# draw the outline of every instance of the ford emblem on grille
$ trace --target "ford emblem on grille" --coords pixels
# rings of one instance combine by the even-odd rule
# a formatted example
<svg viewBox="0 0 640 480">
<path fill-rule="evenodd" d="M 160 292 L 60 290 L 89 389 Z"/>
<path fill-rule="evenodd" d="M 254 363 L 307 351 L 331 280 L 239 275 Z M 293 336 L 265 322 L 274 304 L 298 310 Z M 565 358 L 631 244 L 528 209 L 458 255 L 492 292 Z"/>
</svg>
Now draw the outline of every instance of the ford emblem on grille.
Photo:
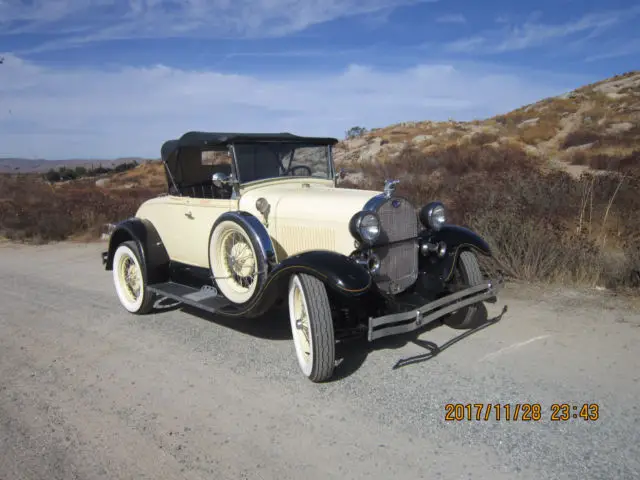
<svg viewBox="0 0 640 480">
<path fill-rule="evenodd" d="M 392 207 L 395 208 L 399 208 L 401 204 L 401 201 L 397 199 L 396 199 L 392 201 Z"/>
</svg>

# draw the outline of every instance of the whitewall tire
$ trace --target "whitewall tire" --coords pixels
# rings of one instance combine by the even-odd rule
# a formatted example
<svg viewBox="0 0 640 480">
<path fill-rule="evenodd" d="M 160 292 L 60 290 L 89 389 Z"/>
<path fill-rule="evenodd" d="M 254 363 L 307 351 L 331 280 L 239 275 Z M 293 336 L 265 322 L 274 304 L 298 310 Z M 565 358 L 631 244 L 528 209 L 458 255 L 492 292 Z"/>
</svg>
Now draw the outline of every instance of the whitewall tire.
<svg viewBox="0 0 640 480">
<path fill-rule="evenodd" d="M 291 276 L 289 283 L 288 296 L 289 315 L 295 351 L 299 366 L 305 376 L 314 382 L 323 382 L 332 376 L 335 366 L 335 336 L 330 306 L 325 286 L 321 281 L 314 277 L 306 274 L 296 274 Z"/>
<path fill-rule="evenodd" d="M 127 241 L 119 245 L 114 254 L 112 271 L 114 284 L 118 298 L 123 307 L 131 313 L 138 314 L 147 313 L 153 309 L 154 294 L 148 291 L 146 287 L 143 265 L 140 259 L 137 246 L 134 241 Z"/>
<path fill-rule="evenodd" d="M 266 262 L 258 253 L 258 247 L 243 226 L 233 220 L 224 220 L 215 227 L 211 235 L 209 250 L 210 266 L 217 286 L 221 293 L 233 303 L 242 305 L 250 301 L 261 288 L 266 275 Z"/>
</svg>

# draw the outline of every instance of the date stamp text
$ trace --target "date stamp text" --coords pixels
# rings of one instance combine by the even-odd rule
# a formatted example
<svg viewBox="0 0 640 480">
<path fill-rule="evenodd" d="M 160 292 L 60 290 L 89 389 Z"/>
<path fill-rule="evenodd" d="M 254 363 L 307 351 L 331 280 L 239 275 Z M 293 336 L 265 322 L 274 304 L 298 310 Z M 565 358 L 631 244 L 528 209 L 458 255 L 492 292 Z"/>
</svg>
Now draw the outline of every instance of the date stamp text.
<svg viewBox="0 0 640 480">
<path fill-rule="evenodd" d="M 450 403 L 445 405 L 445 421 L 521 421 L 525 422 L 548 421 L 556 421 L 560 422 L 573 420 L 594 421 L 599 420 L 599 405 L 595 403 L 572 404 L 564 403 L 552 404 L 550 408 L 544 408 L 538 403 L 518 403 L 512 404 L 472 403 Z"/>
</svg>

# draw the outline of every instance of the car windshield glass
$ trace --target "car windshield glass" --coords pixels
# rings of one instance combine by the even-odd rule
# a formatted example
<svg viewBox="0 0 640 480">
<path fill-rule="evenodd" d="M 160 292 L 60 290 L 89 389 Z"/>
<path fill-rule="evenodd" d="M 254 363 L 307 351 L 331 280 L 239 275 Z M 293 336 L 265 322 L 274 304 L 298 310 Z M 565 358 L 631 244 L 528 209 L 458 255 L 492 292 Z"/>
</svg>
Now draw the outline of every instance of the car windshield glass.
<svg viewBox="0 0 640 480">
<path fill-rule="evenodd" d="M 272 178 L 296 176 L 331 179 L 330 148 L 326 145 L 313 145 L 285 143 L 252 143 L 250 144 L 234 144 L 235 153 L 238 169 L 239 181 L 243 183 L 259 180 Z"/>
</svg>

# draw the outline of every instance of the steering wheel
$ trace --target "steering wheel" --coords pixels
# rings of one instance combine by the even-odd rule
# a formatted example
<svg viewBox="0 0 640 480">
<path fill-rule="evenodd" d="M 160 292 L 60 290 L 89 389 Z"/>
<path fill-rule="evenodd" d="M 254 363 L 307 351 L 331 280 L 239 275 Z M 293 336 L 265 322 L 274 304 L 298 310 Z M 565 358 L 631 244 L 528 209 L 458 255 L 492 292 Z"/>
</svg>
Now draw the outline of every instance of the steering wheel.
<svg viewBox="0 0 640 480">
<path fill-rule="evenodd" d="M 299 165 L 295 166 L 289 167 L 287 173 L 291 173 L 293 176 L 293 172 L 297 169 L 306 169 L 308 172 L 308 176 L 312 176 L 312 172 L 311 168 L 305 165 Z"/>
<path fill-rule="evenodd" d="M 281 161 L 279 151 L 275 149 L 270 146 L 266 146 L 271 152 L 273 155 L 274 160 L 275 160 L 282 172 L 282 175 L 287 175 L 289 172 L 289 168 L 284 166 L 283 162 Z M 289 167 L 291 164 L 293 155 L 291 155 L 289 161 Z"/>
</svg>

